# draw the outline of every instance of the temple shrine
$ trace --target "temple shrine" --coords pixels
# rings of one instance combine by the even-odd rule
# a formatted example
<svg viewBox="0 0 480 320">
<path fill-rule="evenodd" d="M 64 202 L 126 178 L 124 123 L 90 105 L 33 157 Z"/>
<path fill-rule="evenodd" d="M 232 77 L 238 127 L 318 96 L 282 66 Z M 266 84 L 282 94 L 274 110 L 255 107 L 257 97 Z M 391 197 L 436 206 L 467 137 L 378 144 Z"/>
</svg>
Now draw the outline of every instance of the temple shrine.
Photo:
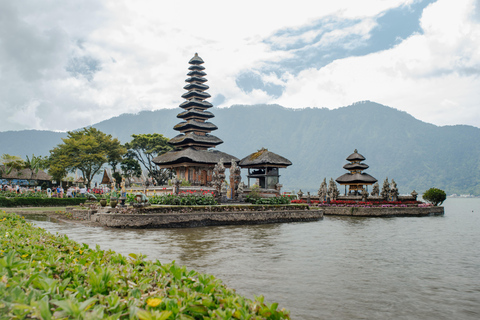
<svg viewBox="0 0 480 320">
<path fill-rule="evenodd" d="M 255 152 L 244 158 L 238 163 L 241 168 L 248 168 L 248 187 L 250 188 L 252 178 L 254 180 L 254 184 L 256 184 L 263 189 L 276 189 L 280 190 L 281 186 L 279 183 L 279 169 L 292 165 L 292 163 L 287 159 L 264 148 L 263 148 Z"/>
<path fill-rule="evenodd" d="M 349 171 L 336 179 L 335 181 L 341 185 L 345 185 L 345 195 L 347 195 L 347 185 L 349 188 L 348 195 L 357 195 L 361 194 L 365 186 L 371 185 L 377 182 L 377 179 L 366 173 L 362 172 L 370 167 L 366 164 L 361 162 L 365 160 L 365 157 L 357 152 L 356 148 L 353 153 L 345 159 L 351 163 L 349 163 L 343 166 L 343 168 Z"/>
<path fill-rule="evenodd" d="M 160 168 L 165 168 L 175 170 L 177 178 L 188 182 L 192 185 L 206 186 L 211 184 L 214 166 L 222 160 L 225 162 L 225 166 L 229 167 L 232 160 L 238 162 L 239 159 L 234 156 L 215 150 L 211 150 L 224 141 L 209 133 L 218 129 L 217 126 L 207 120 L 215 117 L 212 113 L 206 110 L 214 106 L 211 103 L 205 100 L 211 97 L 206 91 L 210 87 L 204 84 L 207 81 L 202 59 L 196 52 L 194 57 L 190 59 L 188 77 L 185 81 L 188 83 L 183 88 L 188 91 L 181 96 L 186 100 L 179 106 L 184 110 L 176 117 L 184 120 L 173 127 L 181 133 L 168 141 L 175 149 L 157 157 L 153 161 Z"/>
</svg>

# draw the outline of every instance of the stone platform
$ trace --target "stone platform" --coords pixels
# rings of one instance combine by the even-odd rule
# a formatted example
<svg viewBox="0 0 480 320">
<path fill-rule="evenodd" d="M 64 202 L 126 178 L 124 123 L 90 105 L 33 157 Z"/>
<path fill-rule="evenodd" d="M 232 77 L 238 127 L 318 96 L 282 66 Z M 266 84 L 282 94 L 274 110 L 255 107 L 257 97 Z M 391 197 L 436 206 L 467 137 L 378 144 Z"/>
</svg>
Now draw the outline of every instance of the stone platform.
<svg viewBox="0 0 480 320">
<path fill-rule="evenodd" d="M 423 207 L 372 207 L 368 208 L 364 207 L 336 207 L 332 206 L 328 207 L 321 207 L 324 211 L 324 215 L 341 216 L 370 217 L 412 217 L 435 216 L 444 215 L 444 207 L 437 206 Z"/>
<path fill-rule="evenodd" d="M 177 228 L 210 226 L 227 225 L 242 225 L 317 221 L 323 219 L 323 210 L 309 210 L 309 207 L 305 205 L 281 205 L 277 206 L 249 205 L 243 205 L 241 206 L 153 206 L 137 210 L 134 214 L 117 212 L 106 212 L 101 209 L 97 210 L 73 210 L 69 211 L 75 219 L 82 220 L 88 220 L 96 222 L 105 227 L 118 228 Z"/>
</svg>

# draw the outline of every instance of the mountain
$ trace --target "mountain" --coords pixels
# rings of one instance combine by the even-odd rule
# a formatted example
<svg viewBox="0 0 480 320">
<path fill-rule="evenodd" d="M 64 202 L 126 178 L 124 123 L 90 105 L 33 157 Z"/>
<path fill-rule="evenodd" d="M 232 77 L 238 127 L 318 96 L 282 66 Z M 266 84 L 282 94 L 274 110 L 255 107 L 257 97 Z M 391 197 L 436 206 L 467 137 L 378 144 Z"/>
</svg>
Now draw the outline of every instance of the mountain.
<svg viewBox="0 0 480 320">
<path fill-rule="evenodd" d="M 281 181 L 286 191 L 297 190 L 316 192 L 323 178 L 336 178 L 346 172 L 342 167 L 347 163 L 346 159 L 356 148 L 367 160 L 363 161 L 371 167 L 365 171 L 378 179 L 381 186 L 386 177 L 395 179 L 401 193 L 409 193 L 414 189 L 420 193 L 431 187 L 437 187 L 450 193 L 480 195 L 480 144 L 480 128 L 462 125 L 441 127 L 423 122 L 404 112 L 372 102 L 367 101 L 336 109 L 290 109 L 275 105 L 234 106 L 223 109 L 212 108 L 215 116 L 211 121 L 220 128 L 213 133 L 224 141 L 217 149 L 242 158 L 264 147 L 291 160 L 293 165 L 280 171 Z M 133 114 L 126 114 L 98 123 L 93 126 L 118 138 L 123 142 L 128 142 L 132 133 L 161 133 L 170 138 L 176 135 L 173 126 L 181 121 L 175 117 L 181 110 L 176 108 Z M 32 154 L 47 155 L 49 150 L 60 143 L 65 134 L 45 131 L 0 132 L 0 152 L 23 156 Z"/>
</svg>

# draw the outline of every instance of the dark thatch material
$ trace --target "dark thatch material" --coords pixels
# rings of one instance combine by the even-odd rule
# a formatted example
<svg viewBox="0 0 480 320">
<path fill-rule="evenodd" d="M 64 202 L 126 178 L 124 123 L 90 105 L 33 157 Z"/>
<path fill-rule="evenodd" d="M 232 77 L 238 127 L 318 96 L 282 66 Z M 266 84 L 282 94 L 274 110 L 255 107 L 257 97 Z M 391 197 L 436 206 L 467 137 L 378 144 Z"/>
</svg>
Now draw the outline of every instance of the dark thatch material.
<svg viewBox="0 0 480 320">
<path fill-rule="evenodd" d="M 194 117 L 197 119 L 207 119 L 212 118 L 214 117 L 213 113 L 207 111 L 203 111 L 194 109 L 190 109 L 180 113 L 180 114 L 177 115 L 177 118 L 186 119 L 184 118 Z"/>
<path fill-rule="evenodd" d="M 189 121 L 182 122 L 174 126 L 173 130 L 181 131 L 191 129 L 199 129 L 200 131 L 204 130 L 209 131 L 217 130 L 218 128 L 217 126 L 210 122 L 202 122 L 194 120 L 187 120 Z"/>
<path fill-rule="evenodd" d="M 187 73 L 188 76 L 197 76 L 202 77 L 208 75 L 203 71 L 197 70 L 193 70 Z"/>
<path fill-rule="evenodd" d="M 195 90 L 204 91 L 209 89 L 209 86 L 199 83 L 190 83 L 183 87 L 183 89 L 188 90 Z"/>
<path fill-rule="evenodd" d="M 362 163 L 350 163 L 343 166 L 343 168 L 347 170 L 365 170 L 369 168 L 370 167 L 366 164 Z"/>
<path fill-rule="evenodd" d="M 189 64 L 197 65 L 202 64 L 204 63 L 203 59 L 199 57 L 197 53 L 195 53 L 194 57 L 190 59 Z"/>
<path fill-rule="evenodd" d="M 83 184 L 85 183 L 85 179 L 82 177 L 77 178 L 73 183 L 76 184 Z"/>
<path fill-rule="evenodd" d="M 192 98 L 194 99 L 187 100 L 180 104 L 180 107 L 186 109 L 193 107 L 198 108 L 205 108 L 205 109 L 213 107 L 213 105 L 207 101 L 203 101 L 198 99 Z"/>
<path fill-rule="evenodd" d="M 190 70 L 204 70 L 205 68 L 204 66 L 198 65 L 192 65 L 187 68 Z"/>
<path fill-rule="evenodd" d="M 39 170 L 38 173 L 33 172 L 33 177 L 31 170 L 27 169 L 18 170 L 14 169 L 12 169 L 10 173 L 8 175 L 4 175 L 0 178 L 5 179 L 11 179 L 28 180 L 50 181 L 53 178 L 42 170 Z M 0 165 L 1 168 L 4 169 L 4 165 Z"/>
<path fill-rule="evenodd" d="M 366 173 L 356 173 L 354 174 L 348 173 L 345 174 L 336 179 L 336 182 L 340 184 L 340 185 L 344 185 L 363 184 L 361 185 L 374 184 L 378 180 Z"/>
<path fill-rule="evenodd" d="M 195 82 L 201 82 L 201 83 L 209 81 L 206 78 L 193 76 L 193 77 L 188 78 L 184 81 L 186 82 L 190 82 L 188 83 Z"/>
<path fill-rule="evenodd" d="M 112 174 L 111 176 L 111 171 L 108 169 L 104 169 L 104 172 L 101 183 L 99 184 L 106 184 L 110 185 L 112 183 L 113 179 Z"/>
<path fill-rule="evenodd" d="M 365 160 L 365 157 L 362 155 L 358 153 L 357 149 L 355 149 L 353 153 L 346 158 L 347 161 L 361 161 Z"/>
<path fill-rule="evenodd" d="M 192 132 L 189 133 L 177 135 L 177 136 L 171 139 L 170 139 L 168 143 L 174 146 L 177 146 L 186 145 L 190 143 L 195 143 L 199 145 L 204 145 L 215 146 L 220 144 L 224 142 L 216 136 L 205 134 L 207 135 L 198 135 Z"/>
<path fill-rule="evenodd" d="M 197 150 L 193 148 L 184 148 L 186 149 L 175 151 L 171 151 L 161 155 L 153 159 L 153 162 L 160 166 L 168 166 L 183 163 L 195 163 L 213 165 L 217 164 L 222 158 L 228 168 L 228 164 L 233 160 L 238 161 L 236 157 L 220 151 L 216 150 Z"/>
<path fill-rule="evenodd" d="M 211 95 L 205 92 L 203 92 L 195 90 L 191 90 L 183 94 L 181 97 L 185 99 L 195 98 L 202 99 L 206 99 L 211 97 Z"/>
<path fill-rule="evenodd" d="M 246 167 L 246 168 L 250 167 L 251 168 L 267 166 L 282 167 L 286 167 L 292 165 L 291 161 L 279 155 L 272 152 L 268 151 L 268 149 L 262 148 L 262 149 L 244 158 L 239 162 L 239 166 L 243 168 Z"/>
</svg>

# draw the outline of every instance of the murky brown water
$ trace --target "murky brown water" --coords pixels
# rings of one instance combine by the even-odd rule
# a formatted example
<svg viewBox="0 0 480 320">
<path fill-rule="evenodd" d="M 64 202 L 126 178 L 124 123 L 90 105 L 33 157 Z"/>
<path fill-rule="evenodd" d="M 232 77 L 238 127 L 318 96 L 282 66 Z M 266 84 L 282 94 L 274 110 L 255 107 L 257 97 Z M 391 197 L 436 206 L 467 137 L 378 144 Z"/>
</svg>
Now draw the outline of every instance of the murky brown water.
<svg viewBox="0 0 480 320">
<path fill-rule="evenodd" d="M 268 302 L 279 302 L 280 306 L 291 310 L 293 319 L 480 319 L 480 199 L 448 199 L 445 204 L 446 212 L 445 217 L 403 218 L 327 218 L 317 222 L 247 226 L 231 226 L 182 229 L 124 230 L 86 227 L 81 225 L 39 221 L 34 222 L 49 231 L 68 234 L 71 239 L 126 254 L 133 252 L 146 254 L 148 258 L 168 262 L 173 260 L 203 273 L 213 274 L 241 294 L 250 297 L 263 294 Z"/>
</svg>

